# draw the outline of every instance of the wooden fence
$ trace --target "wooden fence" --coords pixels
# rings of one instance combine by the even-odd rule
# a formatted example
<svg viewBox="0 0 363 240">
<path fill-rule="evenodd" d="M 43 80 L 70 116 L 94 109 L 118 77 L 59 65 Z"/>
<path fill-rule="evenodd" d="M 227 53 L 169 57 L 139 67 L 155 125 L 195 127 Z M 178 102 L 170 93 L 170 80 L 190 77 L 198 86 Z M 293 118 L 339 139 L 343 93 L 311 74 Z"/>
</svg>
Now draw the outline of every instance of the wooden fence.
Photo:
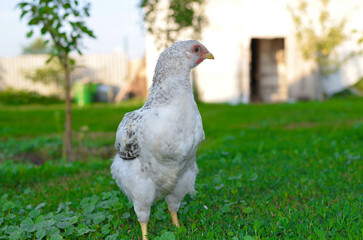
<svg viewBox="0 0 363 240">
<path fill-rule="evenodd" d="M 78 56 L 74 57 L 77 67 L 72 77 L 72 81 L 88 81 L 113 86 L 121 88 L 127 85 L 128 63 L 126 55 L 122 54 L 91 54 L 89 55 Z M 46 85 L 42 83 L 36 83 L 25 77 L 26 74 L 31 72 L 38 68 L 44 67 L 48 58 L 48 55 L 24 55 L 20 56 L 4 58 L 0 58 L 0 91 L 7 88 L 11 88 L 37 92 L 44 95 L 58 94 L 62 92 L 60 88 L 54 84 Z"/>
</svg>

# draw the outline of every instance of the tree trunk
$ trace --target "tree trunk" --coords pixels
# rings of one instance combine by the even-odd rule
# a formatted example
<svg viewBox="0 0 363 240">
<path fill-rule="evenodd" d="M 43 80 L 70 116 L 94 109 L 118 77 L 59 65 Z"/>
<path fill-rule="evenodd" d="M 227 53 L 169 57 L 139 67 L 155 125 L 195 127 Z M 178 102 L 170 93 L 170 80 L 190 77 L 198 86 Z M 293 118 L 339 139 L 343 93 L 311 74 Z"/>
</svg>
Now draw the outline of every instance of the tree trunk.
<svg viewBox="0 0 363 240">
<path fill-rule="evenodd" d="M 72 124 L 71 103 L 71 98 L 70 93 L 71 89 L 70 76 L 70 71 L 69 62 L 67 58 L 65 65 L 64 64 L 65 70 L 65 91 L 66 97 L 65 95 L 66 105 L 66 111 L 65 118 L 66 116 L 65 127 L 66 131 L 65 138 L 65 142 L 64 142 L 66 149 L 66 160 L 70 162 L 75 160 L 72 145 Z"/>
<path fill-rule="evenodd" d="M 318 69 L 317 73 L 316 86 L 315 84 L 316 90 L 316 99 L 320 101 L 323 101 L 324 99 L 323 80 L 324 77 L 321 70 L 322 67 L 318 64 Z"/>
</svg>

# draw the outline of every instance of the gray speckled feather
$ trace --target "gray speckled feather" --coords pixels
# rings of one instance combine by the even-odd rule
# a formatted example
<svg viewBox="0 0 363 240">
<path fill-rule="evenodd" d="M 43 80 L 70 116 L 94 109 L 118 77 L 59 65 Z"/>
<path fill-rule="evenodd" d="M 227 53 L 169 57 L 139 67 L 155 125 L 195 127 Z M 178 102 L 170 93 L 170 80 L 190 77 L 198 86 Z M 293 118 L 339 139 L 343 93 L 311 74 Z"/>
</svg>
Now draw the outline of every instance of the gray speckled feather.
<svg viewBox="0 0 363 240">
<path fill-rule="evenodd" d="M 181 88 L 190 88 L 190 82 L 184 80 L 189 78 L 190 66 L 182 61 L 183 57 L 185 56 L 185 52 L 179 50 L 191 45 L 198 43 L 198 42 L 191 40 L 189 41 L 181 41 L 174 44 L 160 55 L 156 67 L 152 85 L 149 90 L 150 94 L 146 103 L 142 108 L 126 114 L 119 125 L 116 135 L 116 139 L 115 146 L 120 157 L 125 160 L 131 160 L 137 158 L 140 153 L 140 146 L 137 138 L 138 136 L 139 125 L 146 111 L 156 105 L 166 103 L 170 101 L 176 91 Z M 170 85 L 171 84 L 164 81 L 169 76 L 179 75 L 180 71 L 187 75 L 185 78 L 181 78 L 180 81 L 176 81 Z"/>
<path fill-rule="evenodd" d="M 115 146 L 121 158 L 126 160 L 130 160 L 134 159 L 139 156 L 140 151 L 138 142 L 137 135 L 138 126 L 142 117 L 142 116 L 137 109 L 136 111 L 130 112 L 126 114 L 121 122 L 118 127 L 116 135 L 116 139 Z"/>
<path fill-rule="evenodd" d="M 202 120 L 193 96 L 192 87 L 190 83 L 190 71 L 206 58 L 213 59 L 213 55 L 200 43 L 194 40 L 188 40 L 175 43 L 161 54 L 156 65 L 152 86 L 150 87 L 148 99 L 142 108 L 126 114 L 117 129 L 115 146 L 118 152 L 115 156 L 111 168 L 111 173 L 117 184 L 122 190 L 133 202 L 135 211 L 140 223 L 147 223 L 150 215 L 150 207 L 155 200 L 165 197 L 170 211 L 177 212 L 183 198 L 186 194 L 195 192 L 194 188 L 195 180 L 198 170 L 196 162 L 196 152 L 199 145 L 204 139 Z"/>
</svg>

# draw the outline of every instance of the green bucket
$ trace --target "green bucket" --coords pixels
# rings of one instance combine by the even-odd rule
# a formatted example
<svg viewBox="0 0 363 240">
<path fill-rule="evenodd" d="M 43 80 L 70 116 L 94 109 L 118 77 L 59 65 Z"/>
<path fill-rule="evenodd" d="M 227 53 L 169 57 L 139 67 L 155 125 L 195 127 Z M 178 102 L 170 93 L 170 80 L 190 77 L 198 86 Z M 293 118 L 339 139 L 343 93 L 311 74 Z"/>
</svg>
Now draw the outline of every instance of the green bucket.
<svg viewBox="0 0 363 240">
<path fill-rule="evenodd" d="M 75 99 L 76 103 L 80 106 L 83 106 L 88 105 L 93 102 L 94 98 L 97 88 L 97 84 L 92 84 L 76 83 L 74 86 Z"/>
</svg>

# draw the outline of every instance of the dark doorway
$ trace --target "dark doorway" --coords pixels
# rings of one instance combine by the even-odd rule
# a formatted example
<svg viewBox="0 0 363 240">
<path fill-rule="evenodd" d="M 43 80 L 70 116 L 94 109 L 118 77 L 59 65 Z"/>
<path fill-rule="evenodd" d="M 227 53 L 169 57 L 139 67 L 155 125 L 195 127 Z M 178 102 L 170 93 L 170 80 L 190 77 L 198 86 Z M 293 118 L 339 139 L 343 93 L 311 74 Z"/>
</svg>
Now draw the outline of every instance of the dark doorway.
<svg viewBox="0 0 363 240">
<path fill-rule="evenodd" d="M 258 62 L 259 52 L 258 47 L 259 39 L 252 39 L 251 42 L 251 50 L 250 48 L 251 54 L 250 73 L 250 101 L 253 102 L 261 101 L 261 99 L 259 91 L 259 75 L 258 77 L 259 70 L 259 66 Z"/>
<path fill-rule="evenodd" d="M 250 101 L 253 102 L 260 102 L 258 101 L 269 102 L 274 101 L 274 97 L 278 95 L 279 89 L 279 84 L 280 80 L 282 74 L 279 72 L 278 65 L 285 64 L 284 53 L 284 39 L 282 38 L 267 39 L 257 38 L 252 38 L 250 48 L 251 53 L 250 72 Z"/>
</svg>

